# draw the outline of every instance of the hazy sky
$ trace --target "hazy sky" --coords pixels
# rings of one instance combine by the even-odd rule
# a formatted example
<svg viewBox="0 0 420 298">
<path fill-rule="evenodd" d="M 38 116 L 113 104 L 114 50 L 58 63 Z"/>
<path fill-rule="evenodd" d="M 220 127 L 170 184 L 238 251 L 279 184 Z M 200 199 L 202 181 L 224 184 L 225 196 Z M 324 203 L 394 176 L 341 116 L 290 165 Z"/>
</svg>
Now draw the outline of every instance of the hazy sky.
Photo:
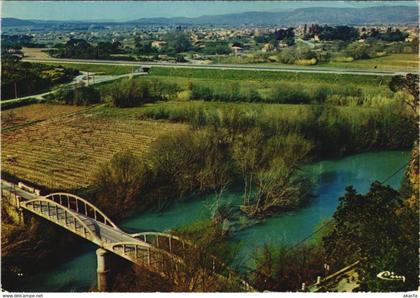
<svg viewBox="0 0 420 298">
<path fill-rule="evenodd" d="M 179 16 L 194 17 L 205 15 L 212 15 L 251 11 L 278 11 L 311 6 L 324 7 L 364 7 L 405 5 L 416 6 L 418 2 L 414 1 L 365 1 L 361 2 L 351 1 L 316 1 L 312 2 L 302 1 L 277 2 L 273 1 L 248 2 L 244 1 L 227 2 L 221 1 L 119 1 L 10 1 L 2 2 L 2 17 L 12 17 L 24 19 L 65 20 L 130 20 L 148 17 L 175 17 Z"/>
</svg>

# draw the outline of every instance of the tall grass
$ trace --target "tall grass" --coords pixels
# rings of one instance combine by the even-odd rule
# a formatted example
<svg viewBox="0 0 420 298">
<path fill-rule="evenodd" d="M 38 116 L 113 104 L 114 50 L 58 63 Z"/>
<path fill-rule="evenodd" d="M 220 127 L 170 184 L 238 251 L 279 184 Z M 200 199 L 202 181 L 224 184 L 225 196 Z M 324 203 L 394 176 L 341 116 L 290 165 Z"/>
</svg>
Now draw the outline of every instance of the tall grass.
<svg viewBox="0 0 420 298">
<path fill-rule="evenodd" d="M 175 77 L 196 79 L 223 80 L 246 80 L 259 82 L 274 81 L 285 81 L 296 82 L 301 84 L 316 83 L 327 83 L 346 86 L 344 85 L 353 84 L 368 87 L 366 86 L 376 87 L 387 84 L 391 78 L 380 76 L 341 74 L 315 73 L 282 72 L 270 71 L 238 70 L 202 69 L 187 69 L 152 67 L 150 74 L 151 76 L 166 77 Z"/>
<path fill-rule="evenodd" d="M 244 131 L 255 126 L 268 134 L 286 135 L 292 133 L 296 133 L 308 139 L 315 145 L 313 154 L 320 157 L 328 157 L 369 150 L 390 149 L 406 149 L 411 147 L 416 135 L 416 130 L 410 122 L 410 116 L 402 105 L 397 103 L 373 109 L 361 108 L 337 108 L 332 106 L 318 105 L 304 105 L 300 106 L 251 104 L 223 104 L 196 102 L 192 103 L 160 104 L 148 107 L 140 113 L 140 118 L 163 119 L 178 122 L 188 122 L 194 127 L 210 126 L 224 128 L 234 131 Z"/>
</svg>

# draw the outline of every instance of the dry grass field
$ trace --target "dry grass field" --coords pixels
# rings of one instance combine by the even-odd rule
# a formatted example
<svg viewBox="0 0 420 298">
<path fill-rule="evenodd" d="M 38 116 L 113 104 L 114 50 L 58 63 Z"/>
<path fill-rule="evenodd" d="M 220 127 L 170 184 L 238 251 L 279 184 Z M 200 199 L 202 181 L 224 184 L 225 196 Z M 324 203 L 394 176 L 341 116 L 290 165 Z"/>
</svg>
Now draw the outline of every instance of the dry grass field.
<svg viewBox="0 0 420 298">
<path fill-rule="evenodd" d="M 104 117 L 100 115 L 101 109 L 89 109 L 78 107 L 55 105 L 33 105 L 8 111 L 7 113 L 13 112 L 17 118 L 26 123 L 37 120 L 43 120 L 19 128 L 2 131 L 2 171 L 18 177 L 47 187 L 66 190 L 88 186 L 92 180 L 92 174 L 100 164 L 111 159 L 114 154 L 120 151 L 129 150 L 140 157 L 146 151 L 151 143 L 160 135 L 186 128 L 181 124 L 174 124 L 151 121 L 141 121 L 133 117 L 123 117 L 119 114 Z"/>
<path fill-rule="evenodd" d="M 46 49 L 40 48 L 31 48 L 23 47 L 22 50 L 25 56 L 25 58 L 32 59 L 53 59 L 45 52 L 43 51 Z"/>
</svg>

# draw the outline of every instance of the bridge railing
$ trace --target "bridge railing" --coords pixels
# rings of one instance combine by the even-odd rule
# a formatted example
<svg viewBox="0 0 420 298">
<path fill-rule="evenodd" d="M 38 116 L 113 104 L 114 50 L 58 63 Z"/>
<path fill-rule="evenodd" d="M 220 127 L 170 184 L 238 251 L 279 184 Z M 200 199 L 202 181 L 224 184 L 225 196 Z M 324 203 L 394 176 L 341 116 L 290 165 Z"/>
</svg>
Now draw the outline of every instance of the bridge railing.
<svg viewBox="0 0 420 298">
<path fill-rule="evenodd" d="M 116 224 L 111 221 L 101 210 L 86 200 L 78 196 L 66 193 L 52 193 L 44 197 L 59 204 L 67 208 L 101 223 L 110 226 L 116 230 L 121 231 Z"/>
<path fill-rule="evenodd" d="M 168 272 L 177 271 L 179 267 L 177 267 L 185 262 L 181 258 L 166 251 L 161 249 L 156 248 L 152 246 L 146 246 L 142 243 L 134 242 L 121 242 L 119 243 L 112 243 L 108 249 L 130 261 L 138 265 L 146 267 L 162 275 L 168 275 Z"/>
<path fill-rule="evenodd" d="M 200 251 L 200 248 L 191 242 L 178 236 L 169 233 L 155 232 L 141 232 L 130 235 L 161 250 L 165 250 L 185 260 L 192 257 L 193 252 Z M 217 257 L 211 254 L 203 253 L 200 258 L 200 263 L 213 273 L 222 275 L 230 280 L 234 280 L 240 283 L 243 288 L 250 291 L 255 291 L 255 289 L 247 282 L 237 275 L 238 274 L 231 270 L 228 265 L 223 262 Z"/>
<path fill-rule="evenodd" d="M 36 189 L 27 185 L 22 182 L 18 182 L 18 188 L 19 188 L 28 192 L 33 193 L 38 196 L 40 196 L 40 190 L 38 189 Z"/>
<path fill-rule="evenodd" d="M 27 201 L 23 201 L 19 204 L 22 208 L 26 209 L 59 225 L 74 233 L 99 245 L 101 245 L 101 240 L 98 236 L 96 231 L 96 227 L 91 223 L 88 224 L 81 219 L 77 213 L 72 210 L 67 208 L 60 204 L 45 198 L 39 198 Z"/>
</svg>

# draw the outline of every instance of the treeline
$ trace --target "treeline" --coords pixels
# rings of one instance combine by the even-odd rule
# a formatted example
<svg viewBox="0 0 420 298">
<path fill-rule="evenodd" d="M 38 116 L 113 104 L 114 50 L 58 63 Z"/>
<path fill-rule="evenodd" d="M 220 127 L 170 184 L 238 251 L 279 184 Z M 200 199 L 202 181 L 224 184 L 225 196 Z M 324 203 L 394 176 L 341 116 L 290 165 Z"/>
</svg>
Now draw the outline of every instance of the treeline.
<svg viewBox="0 0 420 298">
<path fill-rule="evenodd" d="M 1 39 L 2 49 L 8 48 L 21 49 L 21 47 L 43 48 L 45 47 L 45 45 L 36 43 L 33 42 L 33 36 L 29 35 L 22 34 L 16 35 L 1 34 Z"/>
<path fill-rule="evenodd" d="M 362 32 L 361 38 L 372 38 L 386 41 L 391 42 L 403 41 L 408 37 L 408 33 L 404 32 L 401 32 L 397 27 L 394 31 L 391 27 L 389 27 L 386 32 L 380 32 L 375 28 L 371 29 L 369 33 L 367 30 L 362 30 L 363 34 Z"/>
<path fill-rule="evenodd" d="M 66 88 L 58 90 L 56 93 L 48 95 L 46 99 L 50 101 L 57 102 L 62 104 L 75 105 L 89 105 L 96 104 L 102 102 L 101 96 L 99 91 L 93 87 L 89 86 L 81 86 L 74 88 Z"/>
<path fill-rule="evenodd" d="M 255 37 L 255 41 L 258 43 L 271 43 L 275 46 L 278 46 L 280 41 L 284 40 L 289 47 L 295 43 L 295 35 L 294 28 L 289 28 L 285 29 L 281 29 L 275 30 L 275 32 L 265 35 L 260 35 Z"/>
<path fill-rule="evenodd" d="M 241 184 L 244 192 L 242 211 L 252 217 L 263 217 L 279 211 L 296 208 L 307 202 L 311 188 L 309 181 L 300 175 L 299 168 L 309 157 L 329 158 L 341 155 L 371 150 L 402 149 L 410 148 L 416 136 L 416 130 L 409 116 L 405 115 L 401 106 L 382 108 L 377 110 L 359 111 L 351 113 L 327 106 L 314 106 L 288 114 L 274 109 L 262 109 L 257 107 L 237 108 L 230 106 L 219 108 L 207 108 L 203 105 L 174 105 L 165 108 L 161 106 L 149 107 L 142 114 L 141 118 L 164 119 L 175 121 L 189 122 L 193 129 L 160 138 L 153 143 L 148 153 L 140 159 L 131 154 L 119 154 L 96 175 L 96 184 L 99 190 L 98 205 L 112 213 L 127 212 L 135 208 L 162 207 L 174 200 L 187 198 L 194 193 L 214 193 L 217 205 L 221 195 L 229 186 Z"/>
<path fill-rule="evenodd" d="M 124 79 L 111 84 L 104 86 L 100 89 L 102 98 L 106 101 L 110 102 L 113 106 L 122 108 L 127 107 L 136 107 L 141 106 L 146 103 L 156 102 L 162 100 L 171 100 L 176 98 L 181 89 L 178 84 L 164 82 L 156 79 L 148 80 L 140 80 Z"/>
<path fill-rule="evenodd" d="M 17 97 L 22 97 L 42 92 L 47 90 L 53 86 L 71 81 L 75 76 L 79 74 L 79 71 L 74 69 L 68 68 L 51 66 L 39 64 L 34 64 L 20 61 L 15 57 L 3 57 L 2 60 L 1 76 L 2 74 L 1 87 L 1 99 L 9 99 Z"/>
<path fill-rule="evenodd" d="M 293 47 L 282 49 L 277 56 L 277 60 L 285 64 L 312 65 L 322 62 L 338 61 L 339 62 L 350 62 L 354 60 L 368 59 L 375 58 L 397 53 L 417 53 L 418 49 L 418 41 L 385 43 L 384 41 L 372 39 L 368 39 L 364 42 L 356 41 L 334 45 L 328 45 L 329 49 L 321 48 L 314 49 L 307 45 L 299 42 Z"/>
<path fill-rule="evenodd" d="M 194 127 L 212 126 L 239 130 L 257 127 L 265 131 L 282 135 L 294 133 L 303 137 L 308 140 L 314 145 L 313 154 L 318 157 L 330 157 L 370 150 L 379 150 L 406 149 L 411 147 L 416 135 L 416 130 L 412 123 L 412 117 L 407 111 L 403 103 L 396 103 L 374 109 L 358 109 L 340 108 L 324 105 L 304 106 L 287 112 L 279 107 L 259 105 L 221 105 L 216 107 L 201 103 L 192 103 L 176 105 L 159 105 L 145 109 L 140 117 L 155 119 L 166 119 L 177 122 L 188 122 Z"/>
<path fill-rule="evenodd" d="M 353 41 L 359 38 L 364 39 L 376 39 L 390 42 L 403 41 L 408 37 L 408 33 L 400 31 L 400 29 L 396 28 L 388 27 L 385 32 L 380 32 L 377 28 L 372 28 L 369 30 L 365 28 L 361 28 L 361 35 L 357 28 L 349 26 L 335 26 L 323 25 L 314 24 L 308 28 L 308 32 L 304 36 L 305 39 L 313 38 L 317 35 L 320 40 L 331 41 L 335 40 L 344 41 Z"/>
<path fill-rule="evenodd" d="M 63 88 L 54 93 L 47 96 L 47 100 L 58 102 L 63 104 L 78 105 L 89 105 L 106 102 L 110 103 L 112 106 L 120 108 L 137 107 L 141 106 L 146 103 L 150 103 L 163 100 L 169 100 L 174 99 L 181 90 L 176 83 L 165 83 L 158 80 L 137 80 L 123 79 L 108 85 L 100 86 L 99 88 L 91 86 L 79 86 Z"/>
<path fill-rule="evenodd" d="M 313 38 L 316 36 L 318 36 L 320 40 L 333 41 L 331 40 L 351 41 L 356 39 L 359 37 L 359 33 L 357 29 L 353 27 L 349 26 L 331 26 L 325 25 L 325 26 L 314 24 L 308 28 L 308 33 L 305 34 L 305 39 Z"/>
<path fill-rule="evenodd" d="M 297 208 L 308 201 L 310 188 L 306 187 L 308 182 L 299 173 L 299 165 L 306 159 L 312 145 L 300 136 L 292 134 L 278 137 L 272 133 L 264 132 L 257 128 L 240 130 L 223 128 L 208 127 L 199 129 L 183 131 L 160 138 L 153 143 L 148 153 L 140 159 L 132 154 L 125 152 L 118 154 L 95 175 L 96 187 L 99 191 L 96 196 L 98 204 L 112 214 L 119 215 L 141 208 L 162 208 L 173 201 L 188 198 L 193 194 L 214 193 L 217 209 L 222 207 L 221 196 L 226 189 L 235 184 L 244 185 L 243 211 L 252 217 L 263 217 L 279 211 Z M 243 147 L 245 141 L 249 146 Z M 256 186 L 258 191 L 251 190 Z M 253 139 L 249 136 L 259 137 Z"/>
<path fill-rule="evenodd" d="M 119 42 L 100 42 L 96 45 L 91 44 L 85 40 L 81 39 L 71 39 L 64 44 L 59 44 L 55 45 L 54 49 L 49 50 L 49 54 L 53 57 L 58 58 L 69 58 L 92 59 L 110 59 L 112 54 L 118 54 L 122 52 L 121 45 Z"/>
</svg>

